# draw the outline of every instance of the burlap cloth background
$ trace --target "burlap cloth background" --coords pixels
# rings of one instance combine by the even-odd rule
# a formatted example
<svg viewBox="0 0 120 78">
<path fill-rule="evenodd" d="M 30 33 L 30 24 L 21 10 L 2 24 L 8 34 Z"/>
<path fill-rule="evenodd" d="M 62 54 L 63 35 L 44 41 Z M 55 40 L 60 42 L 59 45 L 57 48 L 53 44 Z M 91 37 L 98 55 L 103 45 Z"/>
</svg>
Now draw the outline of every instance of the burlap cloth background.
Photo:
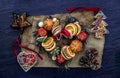
<svg viewBox="0 0 120 78">
<path fill-rule="evenodd" d="M 30 43 L 35 43 L 35 37 L 33 36 L 33 32 L 36 31 L 37 28 L 36 27 L 38 21 L 41 20 L 43 20 L 47 16 L 49 15 L 42 15 L 38 16 L 32 16 L 28 17 L 28 20 L 32 25 L 33 26 L 26 29 L 25 30 L 23 34 L 22 36 L 21 34 L 21 42 L 22 40 L 21 44 L 37 51 L 38 51 L 38 47 L 36 46 L 34 45 L 36 44 L 32 44 Z M 98 39 L 94 38 L 94 34 L 91 33 L 89 36 L 89 38 L 87 40 L 87 44 L 85 45 L 85 49 L 92 47 L 97 49 L 99 51 L 98 56 L 97 58 L 100 64 L 99 67 L 100 69 L 101 65 L 103 52 L 104 47 L 105 37 L 101 38 L 103 39 Z M 90 28 L 91 26 L 92 21 L 93 23 L 94 18 L 94 14 L 95 13 L 91 12 L 85 11 L 87 12 L 79 12 L 71 13 L 71 17 L 72 16 L 78 19 L 81 23 L 82 25 L 83 23 L 86 27 Z M 39 58 L 37 64 L 36 63 L 35 67 L 59 67 L 54 63 L 55 62 L 50 59 L 52 58 L 49 58 L 47 53 L 45 52 L 42 54 L 41 54 L 43 58 L 42 62 Z M 77 55 L 73 58 L 72 62 L 67 66 L 72 67 L 82 67 L 79 65 L 79 61 L 80 57 L 84 55 L 85 54 L 84 49 L 82 52 L 75 54 Z M 52 15 L 53 17 L 60 18 L 61 24 L 64 25 L 65 19 L 68 14 L 68 13 L 64 14 L 58 14 Z M 22 50 L 24 50 L 23 48 Z"/>
</svg>

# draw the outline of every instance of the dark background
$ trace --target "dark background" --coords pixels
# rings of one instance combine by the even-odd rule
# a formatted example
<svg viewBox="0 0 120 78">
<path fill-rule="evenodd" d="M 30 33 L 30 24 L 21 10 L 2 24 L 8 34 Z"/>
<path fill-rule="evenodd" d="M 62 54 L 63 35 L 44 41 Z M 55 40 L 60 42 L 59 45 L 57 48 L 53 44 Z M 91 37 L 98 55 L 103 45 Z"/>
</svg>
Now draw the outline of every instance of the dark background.
<svg viewBox="0 0 120 78">
<path fill-rule="evenodd" d="M 116 70 L 118 70 L 116 67 L 115 59 L 115 55 L 120 52 L 120 35 L 119 37 L 120 31 L 120 6 L 119 8 L 120 1 L 118 0 L 0 0 L 0 78 L 118 78 Z M 100 70 L 96 71 L 92 71 L 88 69 L 75 68 L 70 70 L 66 72 L 67 71 L 61 72 L 57 70 L 59 69 L 45 68 L 33 68 L 29 71 L 26 73 L 21 69 L 16 60 L 16 58 L 13 53 L 12 51 L 11 44 L 18 36 L 18 31 L 15 30 L 11 28 L 10 27 L 12 20 L 12 13 L 15 12 L 20 13 L 20 14 L 25 11 L 28 12 L 29 15 L 53 14 L 60 13 L 65 13 L 67 12 L 65 9 L 71 7 L 97 7 L 101 8 L 104 13 L 108 18 L 107 17 L 106 22 L 110 25 L 106 28 L 110 31 L 110 35 L 106 35 L 106 40 L 105 45 L 103 58 L 102 67 Z"/>
</svg>

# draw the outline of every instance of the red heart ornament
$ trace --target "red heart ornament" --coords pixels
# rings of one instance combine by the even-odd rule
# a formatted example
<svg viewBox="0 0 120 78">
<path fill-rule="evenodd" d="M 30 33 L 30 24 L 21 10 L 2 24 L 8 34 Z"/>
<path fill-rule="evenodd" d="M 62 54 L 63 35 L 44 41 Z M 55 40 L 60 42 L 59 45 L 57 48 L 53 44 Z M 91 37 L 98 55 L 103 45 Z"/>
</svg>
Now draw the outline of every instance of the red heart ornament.
<svg viewBox="0 0 120 78">
<path fill-rule="evenodd" d="M 35 53 L 27 52 L 20 52 L 17 57 L 17 60 L 19 64 L 25 72 L 26 72 L 32 68 L 37 62 L 37 57 Z"/>
</svg>

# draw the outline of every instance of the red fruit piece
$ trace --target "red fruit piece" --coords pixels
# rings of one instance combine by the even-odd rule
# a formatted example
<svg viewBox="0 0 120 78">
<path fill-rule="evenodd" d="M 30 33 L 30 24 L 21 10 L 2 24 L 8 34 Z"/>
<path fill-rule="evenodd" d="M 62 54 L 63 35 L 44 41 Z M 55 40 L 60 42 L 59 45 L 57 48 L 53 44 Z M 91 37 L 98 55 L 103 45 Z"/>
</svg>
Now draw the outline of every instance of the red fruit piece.
<svg viewBox="0 0 120 78">
<path fill-rule="evenodd" d="M 44 37 L 47 36 L 47 31 L 43 28 L 39 28 L 37 31 L 37 32 L 40 37 Z"/>
<path fill-rule="evenodd" d="M 58 55 L 57 58 L 58 63 L 60 63 L 60 64 L 66 61 L 65 60 L 61 55 Z"/>
<path fill-rule="evenodd" d="M 70 37 L 70 32 L 68 30 L 64 29 L 63 28 L 62 32 L 66 37 Z"/>
<path fill-rule="evenodd" d="M 77 36 L 77 37 L 80 41 L 84 41 L 88 38 L 88 34 L 84 32 L 80 32 Z"/>
</svg>

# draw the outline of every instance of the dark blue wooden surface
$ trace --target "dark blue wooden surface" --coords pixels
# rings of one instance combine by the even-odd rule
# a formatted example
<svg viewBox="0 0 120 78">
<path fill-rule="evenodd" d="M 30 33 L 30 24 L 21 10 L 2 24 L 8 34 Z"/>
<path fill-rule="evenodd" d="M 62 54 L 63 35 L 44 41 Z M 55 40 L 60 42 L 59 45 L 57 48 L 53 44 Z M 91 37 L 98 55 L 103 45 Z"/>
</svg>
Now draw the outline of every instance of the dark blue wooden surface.
<svg viewBox="0 0 120 78">
<path fill-rule="evenodd" d="M 115 76 L 115 69 L 116 71 L 115 62 L 115 54 L 119 52 L 120 48 L 120 35 L 119 37 L 120 31 L 120 6 L 119 8 L 120 1 L 118 0 L 0 0 L 0 78 L 118 78 L 116 77 Z M 16 39 L 18 36 L 18 32 L 10 27 L 10 25 L 12 21 L 12 12 L 14 12 L 21 13 L 25 11 L 28 12 L 29 15 L 37 15 L 62 13 L 66 13 L 66 11 L 65 9 L 69 7 L 98 7 L 102 9 L 102 10 L 108 18 L 107 17 L 106 22 L 110 25 L 106 28 L 110 31 L 110 35 L 106 35 L 106 40 L 105 45 L 103 58 L 102 67 L 100 70 L 96 71 L 92 71 L 88 69 L 84 69 L 76 68 L 70 70 L 66 72 L 65 71 L 63 72 L 58 71 L 58 69 L 46 68 L 33 68 L 28 72 L 26 73 L 21 69 L 16 61 L 16 57 L 14 55 L 12 51 L 11 46 L 12 41 Z"/>
</svg>

